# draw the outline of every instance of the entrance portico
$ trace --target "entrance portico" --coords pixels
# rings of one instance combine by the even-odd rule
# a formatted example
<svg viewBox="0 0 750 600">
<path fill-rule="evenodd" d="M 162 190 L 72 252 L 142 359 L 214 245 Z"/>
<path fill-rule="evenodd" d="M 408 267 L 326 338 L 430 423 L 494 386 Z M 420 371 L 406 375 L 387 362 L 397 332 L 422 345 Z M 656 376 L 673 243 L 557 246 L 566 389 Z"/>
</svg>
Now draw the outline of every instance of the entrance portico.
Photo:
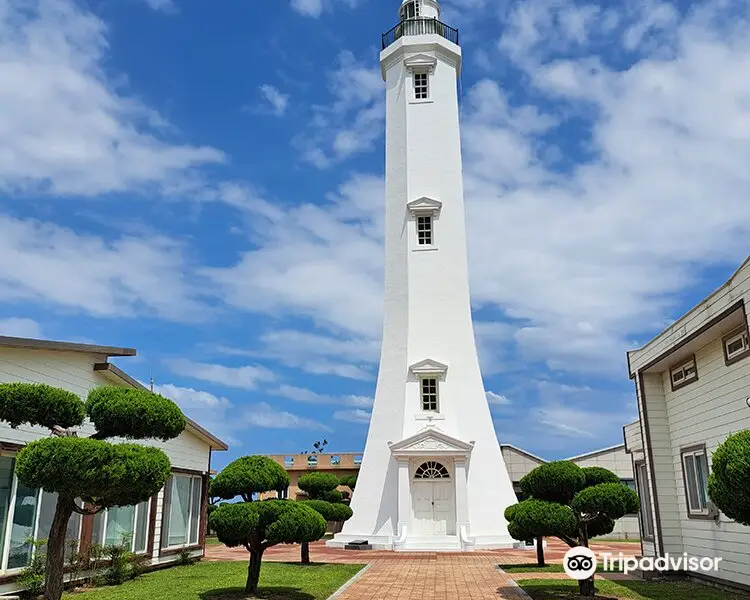
<svg viewBox="0 0 750 600">
<path fill-rule="evenodd" d="M 441 551 L 472 550 L 473 546 L 470 536 L 467 487 L 467 466 L 474 444 L 461 441 L 444 434 L 431 426 L 419 433 L 396 443 L 389 443 L 391 454 L 398 464 L 398 528 L 397 538 L 394 542 L 394 550 L 418 550 Z"/>
</svg>

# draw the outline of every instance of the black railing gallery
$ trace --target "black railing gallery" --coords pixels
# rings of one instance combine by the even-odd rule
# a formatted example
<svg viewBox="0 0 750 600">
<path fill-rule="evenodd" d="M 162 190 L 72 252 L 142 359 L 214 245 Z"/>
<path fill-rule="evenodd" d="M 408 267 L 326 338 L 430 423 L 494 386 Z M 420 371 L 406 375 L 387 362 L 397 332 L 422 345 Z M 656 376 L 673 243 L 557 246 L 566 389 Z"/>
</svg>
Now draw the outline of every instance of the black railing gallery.
<svg viewBox="0 0 750 600">
<path fill-rule="evenodd" d="M 382 36 L 382 49 L 386 48 L 402 37 L 406 36 L 432 34 L 436 34 L 458 45 L 459 43 L 459 34 L 458 30 L 447 25 L 434 18 L 415 18 L 402 21 Z"/>
</svg>

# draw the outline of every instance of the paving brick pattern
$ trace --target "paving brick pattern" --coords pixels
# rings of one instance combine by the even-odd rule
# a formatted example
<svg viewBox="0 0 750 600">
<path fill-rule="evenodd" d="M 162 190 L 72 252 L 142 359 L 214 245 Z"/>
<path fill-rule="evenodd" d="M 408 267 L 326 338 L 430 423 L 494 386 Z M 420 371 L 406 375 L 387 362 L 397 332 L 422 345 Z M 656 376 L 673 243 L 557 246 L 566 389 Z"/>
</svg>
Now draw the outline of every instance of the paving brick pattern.
<svg viewBox="0 0 750 600">
<path fill-rule="evenodd" d="M 370 568 L 339 596 L 337 600 L 479 600 L 529 600 L 527 596 L 513 583 L 513 578 L 522 579 L 535 577 L 558 578 L 556 574 L 507 574 L 498 568 L 497 564 L 519 564 L 535 562 L 535 552 L 527 550 L 478 551 L 471 553 L 402 553 L 378 551 L 351 551 L 326 548 L 322 541 L 310 545 L 311 560 L 315 562 L 370 564 Z M 299 562 L 300 550 L 296 544 L 271 547 L 264 555 L 264 561 Z M 247 560 L 248 556 L 244 549 L 230 549 L 220 545 L 207 547 L 206 560 Z M 640 545 L 631 543 L 592 544 L 594 552 L 606 552 L 636 555 L 640 553 Z M 550 542 L 544 554 L 548 562 L 561 562 L 568 547 L 556 540 Z"/>
</svg>

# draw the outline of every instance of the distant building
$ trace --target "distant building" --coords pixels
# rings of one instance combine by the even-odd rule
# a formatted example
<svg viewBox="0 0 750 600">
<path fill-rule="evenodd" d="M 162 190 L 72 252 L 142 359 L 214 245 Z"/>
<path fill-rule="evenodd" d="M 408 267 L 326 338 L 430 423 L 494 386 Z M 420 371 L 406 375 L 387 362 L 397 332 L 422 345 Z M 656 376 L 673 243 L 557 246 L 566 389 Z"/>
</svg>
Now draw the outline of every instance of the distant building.
<svg viewBox="0 0 750 600">
<path fill-rule="evenodd" d="M 599 466 L 607 469 L 619 476 L 622 483 L 635 490 L 633 467 L 624 445 L 619 445 L 594 451 L 565 459 L 577 464 L 582 467 Z M 529 472 L 546 461 L 541 458 L 514 446 L 502 443 L 501 447 L 505 463 L 514 486 L 514 490 L 519 500 L 525 499 L 520 487 L 520 479 Z M 617 521 L 613 532 L 598 539 L 639 539 L 639 530 L 638 515 L 625 515 Z"/>
<path fill-rule="evenodd" d="M 634 465 L 642 507 L 642 552 L 646 556 L 683 555 L 723 559 L 718 572 L 692 575 L 717 583 L 750 589 L 750 528 L 730 520 L 711 503 L 707 490 L 712 454 L 730 433 L 750 429 L 750 344 L 748 338 L 747 304 L 750 300 L 750 261 L 749 257 L 725 284 L 642 347 L 627 354 L 630 376 L 635 382 L 640 421 L 624 427 L 624 437 Z"/>
<path fill-rule="evenodd" d="M 298 486 L 299 478 L 306 473 L 317 472 L 333 473 L 339 478 L 352 476 L 358 474 L 362 459 L 362 453 L 348 453 L 283 454 L 267 456 L 285 468 L 290 478 L 290 485 L 286 492 L 286 497 L 293 499 L 299 499 L 305 497 L 305 493 L 300 490 Z M 351 489 L 346 486 L 339 486 L 339 490 L 351 497 Z M 275 496 L 275 492 L 271 492 L 263 497 Z"/>
</svg>

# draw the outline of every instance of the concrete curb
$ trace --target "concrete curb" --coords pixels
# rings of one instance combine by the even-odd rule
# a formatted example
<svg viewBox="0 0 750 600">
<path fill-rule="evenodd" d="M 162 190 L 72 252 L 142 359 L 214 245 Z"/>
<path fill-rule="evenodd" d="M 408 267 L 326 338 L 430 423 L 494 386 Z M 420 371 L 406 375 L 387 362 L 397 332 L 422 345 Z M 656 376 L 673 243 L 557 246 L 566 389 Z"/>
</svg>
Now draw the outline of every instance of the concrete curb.
<svg viewBox="0 0 750 600">
<path fill-rule="evenodd" d="M 329 596 L 327 600 L 333 600 L 337 598 L 342 594 L 362 576 L 372 565 L 372 562 L 366 565 L 351 578 L 346 582 L 337 590 L 330 596 Z"/>
<path fill-rule="evenodd" d="M 511 575 L 506 572 L 500 568 L 498 568 L 499 571 L 507 576 L 508 576 L 507 582 L 507 586 L 515 588 L 520 596 L 529 600 L 533 600 L 531 596 L 522 588 L 521 588 L 511 576 Z"/>
</svg>

